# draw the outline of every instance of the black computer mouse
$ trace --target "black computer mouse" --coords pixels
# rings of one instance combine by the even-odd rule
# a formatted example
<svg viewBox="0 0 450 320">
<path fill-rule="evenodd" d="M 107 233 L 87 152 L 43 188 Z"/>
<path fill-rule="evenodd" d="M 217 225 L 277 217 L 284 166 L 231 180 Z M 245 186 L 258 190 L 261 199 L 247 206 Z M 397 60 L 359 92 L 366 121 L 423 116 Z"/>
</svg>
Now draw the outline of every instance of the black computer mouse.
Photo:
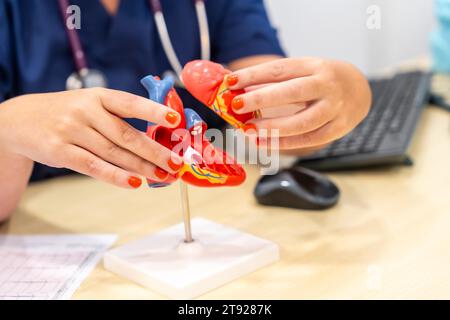
<svg viewBox="0 0 450 320">
<path fill-rule="evenodd" d="M 263 176 L 259 181 L 254 191 L 255 196 L 259 204 L 270 206 L 274 206 L 310 210 L 323 210 L 334 206 L 338 201 L 340 196 L 340 192 L 336 185 L 323 175 L 305 168 L 295 167 L 296 168 L 285 169 L 274 175 Z"/>
</svg>

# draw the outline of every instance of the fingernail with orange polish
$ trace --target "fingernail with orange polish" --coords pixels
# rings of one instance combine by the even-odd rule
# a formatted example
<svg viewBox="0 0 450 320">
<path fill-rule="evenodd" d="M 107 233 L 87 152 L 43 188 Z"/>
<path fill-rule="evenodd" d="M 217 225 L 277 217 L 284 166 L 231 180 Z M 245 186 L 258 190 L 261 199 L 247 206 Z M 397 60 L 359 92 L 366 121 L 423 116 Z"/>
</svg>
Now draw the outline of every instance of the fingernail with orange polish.
<svg viewBox="0 0 450 320">
<path fill-rule="evenodd" d="M 233 99 L 232 104 L 232 108 L 235 110 L 239 110 L 243 108 L 244 106 L 244 101 L 241 97 L 237 97 Z"/>
<path fill-rule="evenodd" d="M 128 180 L 128 184 L 135 189 L 139 188 L 142 184 L 142 180 L 140 178 L 132 176 Z"/>
<path fill-rule="evenodd" d="M 227 76 L 227 82 L 229 86 L 233 86 L 237 84 L 239 82 L 239 78 L 238 75 L 234 74 L 232 74 Z"/>
<path fill-rule="evenodd" d="M 176 125 L 179 121 L 180 118 L 178 113 L 174 112 L 168 112 L 165 117 L 166 121 L 173 125 Z"/>
<path fill-rule="evenodd" d="M 245 124 L 244 128 L 243 129 L 245 133 L 250 133 L 250 131 L 252 131 L 256 133 L 257 129 L 256 125 L 252 123 L 248 123 L 250 124 Z"/>
<path fill-rule="evenodd" d="M 158 167 L 158 168 L 155 169 L 155 174 L 157 178 L 163 181 L 168 177 L 168 173 L 164 170 Z"/>
<path fill-rule="evenodd" d="M 176 163 L 171 159 L 168 160 L 168 165 L 172 170 L 176 172 L 180 171 L 183 166 L 183 165 L 182 161 L 181 163 Z"/>
</svg>

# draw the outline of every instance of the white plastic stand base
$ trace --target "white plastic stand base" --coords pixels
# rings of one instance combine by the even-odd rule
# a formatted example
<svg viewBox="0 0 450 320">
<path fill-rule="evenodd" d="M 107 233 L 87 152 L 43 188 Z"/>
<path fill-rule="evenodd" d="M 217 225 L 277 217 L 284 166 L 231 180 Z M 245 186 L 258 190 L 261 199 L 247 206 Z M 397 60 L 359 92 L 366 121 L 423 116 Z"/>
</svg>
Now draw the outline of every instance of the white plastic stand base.
<svg viewBox="0 0 450 320">
<path fill-rule="evenodd" d="M 111 271 L 173 299 L 192 299 L 265 266 L 279 260 L 279 247 L 274 243 L 204 219 L 198 218 L 192 220 L 194 243 L 184 243 L 182 235 L 184 231 L 182 223 L 142 239 L 107 252 L 104 258 L 104 264 L 106 269 Z"/>
</svg>

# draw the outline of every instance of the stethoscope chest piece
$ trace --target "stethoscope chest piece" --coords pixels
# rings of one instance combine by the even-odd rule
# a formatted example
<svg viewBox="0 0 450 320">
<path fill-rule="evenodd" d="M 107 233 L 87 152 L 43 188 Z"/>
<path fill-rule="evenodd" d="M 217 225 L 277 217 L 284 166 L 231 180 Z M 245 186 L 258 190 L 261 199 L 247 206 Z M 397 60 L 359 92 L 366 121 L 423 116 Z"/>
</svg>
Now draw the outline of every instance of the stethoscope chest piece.
<svg viewBox="0 0 450 320">
<path fill-rule="evenodd" d="M 69 76 L 66 82 L 66 90 L 75 90 L 84 88 L 103 87 L 107 87 L 107 80 L 103 73 L 99 71 L 92 69 L 83 69 L 79 71 L 81 72 L 76 71 Z"/>
</svg>

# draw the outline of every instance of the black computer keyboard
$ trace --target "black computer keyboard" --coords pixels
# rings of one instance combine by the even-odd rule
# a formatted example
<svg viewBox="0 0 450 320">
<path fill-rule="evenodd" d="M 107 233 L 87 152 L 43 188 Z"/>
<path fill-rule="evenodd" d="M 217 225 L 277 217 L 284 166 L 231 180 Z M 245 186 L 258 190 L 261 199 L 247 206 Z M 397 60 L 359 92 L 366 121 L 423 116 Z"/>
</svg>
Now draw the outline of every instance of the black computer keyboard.
<svg viewBox="0 0 450 320">
<path fill-rule="evenodd" d="M 306 167 L 317 170 L 330 170 L 356 168 L 378 165 L 407 163 L 409 159 L 406 153 L 421 113 L 428 99 L 431 74 L 422 72 L 410 72 L 397 75 L 389 79 L 374 80 L 370 82 L 373 94 L 373 103 L 370 113 L 364 121 L 348 135 L 315 154 L 299 159 L 297 164 Z"/>
</svg>

